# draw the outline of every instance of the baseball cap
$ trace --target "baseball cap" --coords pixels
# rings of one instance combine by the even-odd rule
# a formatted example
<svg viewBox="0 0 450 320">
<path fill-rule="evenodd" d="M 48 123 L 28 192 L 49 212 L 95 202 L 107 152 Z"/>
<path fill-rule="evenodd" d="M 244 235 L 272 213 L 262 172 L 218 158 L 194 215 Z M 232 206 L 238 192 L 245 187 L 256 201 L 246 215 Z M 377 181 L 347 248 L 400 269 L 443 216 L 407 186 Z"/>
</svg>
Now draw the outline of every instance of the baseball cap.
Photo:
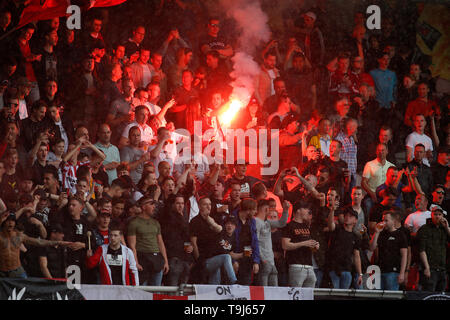
<svg viewBox="0 0 450 320">
<path fill-rule="evenodd" d="M 153 198 L 145 196 L 141 198 L 138 201 L 138 205 L 141 207 L 147 203 L 150 202 L 154 202 L 154 203 L 156 202 Z"/>
<path fill-rule="evenodd" d="M 303 15 L 306 16 L 307 16 L 313 19 L 314 20 L 318 19 L 317 18 L 316 14 L 310 11 L 307 12 Z"/>
<path fill-rule="evenodd" d="M 433 203 L 430 207 L 430 210 L 431 212 L 436 211 L 441 211 L 441 213 L 444 213 L 442 214 L 447 215 L 447 212 L 444 210 L 443 209 L 441 206 L 434 204 Z"/>
<path fill-rule="evenodd" d="M 51 232 L 60 233 L 64 233 L 63 229 L 61 225 L 62 224 L 56 223 L 52 225 L 49 228 L 50 234 Z"/>
</svg>

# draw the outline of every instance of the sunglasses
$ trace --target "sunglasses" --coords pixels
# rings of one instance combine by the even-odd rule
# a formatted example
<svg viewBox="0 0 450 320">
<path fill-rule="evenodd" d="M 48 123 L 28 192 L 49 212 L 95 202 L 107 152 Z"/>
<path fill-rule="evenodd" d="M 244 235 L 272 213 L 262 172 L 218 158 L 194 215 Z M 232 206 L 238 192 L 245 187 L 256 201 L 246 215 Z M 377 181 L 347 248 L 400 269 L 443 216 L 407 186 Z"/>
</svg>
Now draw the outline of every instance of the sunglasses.
<svg viewBox="0 0 450 320">
<path fill-rule="evenodd" d="M 437 194 L 442 194 L 442 195 L 446 193 L 443 191 L 436 191 Z"/>
<path fill-rule="evenodd" d="M 217 24 L 210 24 L 211 27 L 219 27 L 219 25 Z"/>
</svg>

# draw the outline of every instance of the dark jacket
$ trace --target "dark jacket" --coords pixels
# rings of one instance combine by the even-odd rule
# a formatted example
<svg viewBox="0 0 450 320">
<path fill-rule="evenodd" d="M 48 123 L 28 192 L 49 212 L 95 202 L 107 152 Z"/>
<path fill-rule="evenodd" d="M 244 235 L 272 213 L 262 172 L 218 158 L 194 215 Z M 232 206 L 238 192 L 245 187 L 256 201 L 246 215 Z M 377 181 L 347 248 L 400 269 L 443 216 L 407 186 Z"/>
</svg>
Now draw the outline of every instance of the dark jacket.
<svg viewBox="0 0 450 320">
<path fill-rule="evenodd" d="M 252 218 L 248 220 L 248 222 L 250 227 L 251 237 L 252 256 L 251 257 L 254 263 L 260 263 L 260 255 L 258 238 L 257 236 L 256 223 L 254 218 Z M 233 251 L 237 253 L 243 252 L 243 248 L 240 242 L 240 237 L 241 231 L 243 226 L 241 221 L 238 216 L 236 216 L 237 224 L 234 234 L 235 238 L 235 246 Z"/>
<path fill-rule="evenodd" d="M 430 270 L 436 270 L 438 269 L 442 271 L 446 270 L 446 252 L 447 244 L 450 240 L 450 238 L 445 229 L 442 225 L 437 226 L 433 223 L 431 219 L 427 219 L 427 223 L 421 227 L 418 231 L 417 236 L 419 243 L 419 252 L 426 252 L 427 258 L 429 264 Z"/>
</svg>

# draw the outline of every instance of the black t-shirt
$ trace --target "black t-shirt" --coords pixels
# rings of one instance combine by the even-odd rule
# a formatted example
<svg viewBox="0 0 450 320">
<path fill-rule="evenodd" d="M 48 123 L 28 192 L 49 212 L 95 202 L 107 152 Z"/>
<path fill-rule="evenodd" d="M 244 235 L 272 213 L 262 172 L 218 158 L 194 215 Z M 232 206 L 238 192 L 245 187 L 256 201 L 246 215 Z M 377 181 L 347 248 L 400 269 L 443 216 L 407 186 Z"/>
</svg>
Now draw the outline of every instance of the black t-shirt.
<svg viewBox="0 0 450 320">
<path fill-rule="evenodd" d="M 292 243 L 297 243 L 305 241 L 312 240 L 309 225 L 305 223 L 299 223 L 295 221 L 291 221 L 289 224 L 282 229 L 282 237 L 290 239 Z M 300 248 L 286 251 L 286 259 L 288 265 L 293 264 L 312 265 L 312 250 L 308 247 L 302 247 Z"/>
<path fill-rule="evenodd" d="M 247 220 L 246 224 L 242 224 L 241 220 L 240 222 L 239 220 L 239 224 L 241 224 L 241 228 L 239 236 L 239 240 L 240 244 L 239 253 L 246 246 L 251 246 L 252 242 L 252 237 L 250 227 L 250 220 Z"/>
<path fill-rule="evenodd" d="M 84 267 L 85 263 L 84 264 L 86 253 L 88 246 L 87 235 L 87 231 L 91 230 L 87 221 L 85 217 L 81 215 L 81 219 L 76 221 L 69 219 L 65 220 L 63 224 L 62 224 L 64 232 L 64 241 L 77 242 L 86 243 L 86 249 L 82 249 L 74 251 L 68 248 L 68 253 L 67 257 L 68 259 L 67 264 L 75 264 L 81 267 Z M 95 244 L 95 240 L 93 236 L 91 236 L 91 244 Z"/>
<path fill-rule="evenodd" d="M 384 211 L 392 209 L 392 207 L 390 206 L 385 206 L 380 203 L 376 203 L 371 209 L 369 216 L 369 222 L 374 222 L 378 223 L 382 221 L 382 216 Z"/>
<path fill-rule="evenodd" d="M 220 238 L 219 243 L 220 245 L 223 249 L 225 253 L 229 253 L 234 250 L 233 249 L 235 244 L 235 238 L 234 233 L 230 236 L 227 234 L 225 230 L 222 230 L 221 234 L 220 232 Z"/>
<path fill-rule="evenodd" d="M 320 163 L 326 166 L 330 169 L 330 179 L 333 183 L 337 183 L 339 186 L 342 184 L 344 177 L 343 170 L 348 168 L 348 164 L 343 160 L 341 159 L 338 161 L 332 161 L 329 157 L 325 156 Z"/>
<path fill-rule="evenodd" d="M 221 237 L 220 233 L 214 232 L 209 226 L 209 225 L 201 215 L 199 214 L 191 220 L 189 227 L 190 227 L 190 236 L 193 237 L 193 236 L 197 237 L 197 245 L 199 252 L 199 259 L 207 259 L 220 254 L 226 253 L 221 245 L 220 246 Z"/>
<path fill-rule="evenodd" d="M 106 263 L 109 265 L 111 272 L 112 284 L 115 285 L 125 285 L 125 283 L 123 283 L 122 276 L 122 268 L 123 260 L 121 247 L 120 246 L 117 250 L 113 250 L 110 246 L 108 246 L 107 255 L 107 259 Z"/>
<path fill-rule="evenodd" d="M 32 179 L 35 185 L 43 185 L 43 179 L 44 173 L 46 166 L 43 166 L 36 160 L 32 166 L 31 168 L 32 174 Z"/>
<path fill-rule="evenodd" d="M 59 246 L 57 247 L 43 247 L 39 248 L 39 257 L 47 257 L 47 267 L 52 277 L 60 279 L 66 278 L 66 272 L 65 274 L 66 266 L 66 248 Z"/>
<path fill-rule="evenodd" d="M 331 233 L 330 237 L 328 253 L 328 261 L 330 266 L 330 270 L 336 272 L 347 271 L 352 272 L 352 266 L 353 256 L 354 250 L 359 250 L 361 246 L 359 237 L 351 231 L 346 231 L 341 225 L 337 225 L 335 230 Z"/>
<path fill-rule="evenodd" d="M 100 186 L 104 187 L 102 188 L 109 187 L 109 181 L 108 176 L 103 166 L 102 165 L 97 173 L 93 173 L 92 175 L 94 182 L 94 186 L 102 185 Z"/>
<path fill-rule="evenodd" d="M 202 64 L 206 64 L 206 57 L 201 50 L 201 49 L 203 45 L 207 45 L 209 46 L 211 50 L 222 50 L 226 48 L 228 44 L 227 40 L 224 36 L 220 34 L 216 37 L 213 37 L 208 34 L 206 34 L 199 39 L 200 59 L 200 60 Z"/>
<path fill-rule="evenodd" d="M 403 231 L 398 229 L 393 232 L 390 232 L 386 230 L 381 231 L 377 241 L 379 253 L 379 265 L 382 273 L 393 272 L 400 272 L 401 262 L 401 258 L 400 249 L 407 248 L 408 245 L 406 237 Z"/>
</svg>

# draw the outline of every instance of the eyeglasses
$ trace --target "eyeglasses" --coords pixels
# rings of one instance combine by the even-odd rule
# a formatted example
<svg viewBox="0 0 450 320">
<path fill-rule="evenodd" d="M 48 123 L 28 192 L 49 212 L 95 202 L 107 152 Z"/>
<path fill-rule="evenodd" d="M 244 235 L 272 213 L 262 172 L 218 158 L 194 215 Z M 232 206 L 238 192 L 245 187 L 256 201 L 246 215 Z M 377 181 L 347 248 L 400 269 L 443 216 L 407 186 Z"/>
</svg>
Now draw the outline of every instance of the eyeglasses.
<svg viewBox="0 0 450 320">
<path fill-rule="evenodd" d="M 217 24 L 208 24 L 212 27 L 219 27 L 219 25 Z"/>
<path fill-rule="evenodd" d="M 443 191 L 436 191 L 437 194 L 442 194 L 442 195 L 446 193 Z"/>
</svg>

